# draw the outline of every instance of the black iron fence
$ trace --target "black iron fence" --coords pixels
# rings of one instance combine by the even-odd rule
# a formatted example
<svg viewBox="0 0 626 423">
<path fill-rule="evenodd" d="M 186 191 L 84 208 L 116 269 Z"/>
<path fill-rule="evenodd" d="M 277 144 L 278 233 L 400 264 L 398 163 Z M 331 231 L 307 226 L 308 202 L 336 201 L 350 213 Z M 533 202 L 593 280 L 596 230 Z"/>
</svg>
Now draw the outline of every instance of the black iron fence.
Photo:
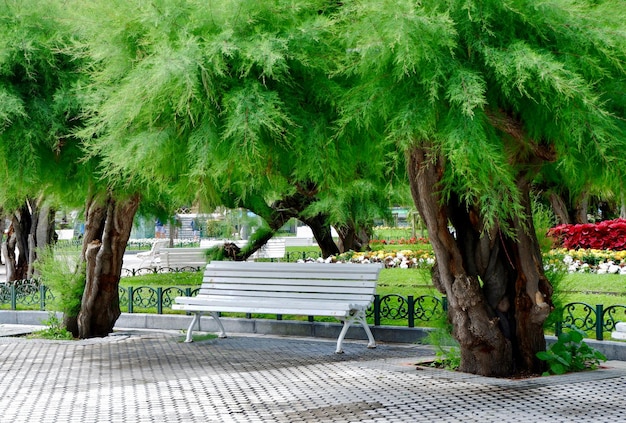
<svg viewBox="0 0 626 423">
<path fill-rule="evenodd" d="M 444 319 L 447 308 L 447 302 L 445 297 L 440 298 L 432 295 L 414 296 L 406 296 L 395 294 L 377 295 L 367 314 L 375 326 L 388 325 L 414 327 Z M 574 302 L 565 305 L 554 326 L 555 334 L 559 334 L 563 327 L 573 326 L 581 329 L 601 341 L 614 330 L 617 322 L 626 320 L 626 305 L 613 305 L 606 307 L 600 304 L 596 306 L 581 302 Z M 192 296 L 197 294 L 199 288 L 161 287 L 141 286 L 137 287 L 119 288 L 120 306 L 124 312 L 133 313 L 138 312 L 163 314 L 174 312 L 171 308 L 176 296 Z M 33 309 L 44 310 L 54 302 L 55 296 L 51 290 L 34 280 L 24 280 L 7 283 L 0 283 L 0 308 L 15 310 L 22 309 Z M 276 316 L 278 320 L 283 316 Z"/>
</svg>

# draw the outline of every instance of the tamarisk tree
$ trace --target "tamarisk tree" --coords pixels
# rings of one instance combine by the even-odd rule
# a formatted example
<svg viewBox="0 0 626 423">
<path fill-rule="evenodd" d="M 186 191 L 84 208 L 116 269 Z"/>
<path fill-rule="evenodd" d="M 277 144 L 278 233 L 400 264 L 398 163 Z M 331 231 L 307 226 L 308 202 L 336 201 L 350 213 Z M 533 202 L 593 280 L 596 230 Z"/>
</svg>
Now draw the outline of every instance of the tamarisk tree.
<svg viewBox="0 0 626 423">
<path fill-rule="evenodd" d="M 68 27 L 56 19 L 63 14 L 57 1 L 2 1 L 0 8 L 0 167 L 4 176 L 0 187 L 0 201 L 4 212 L 11 217 L 9 236 L 2 248 L 6 260 L 8 280 L 32 278 L 38 251 L 53 242 L 54 228 L 54 210 L 50 203 L 57 201 L 84 172 L 75 160 L 78 154 L 77 141 L 70 136 L 80 110 L 72 88 L 80 79 L 79 64 L 67 50 L 72 37 Z"/>
<path fill-rule="evenodd" d="M 385 146 L 380 143 L 362 144 L 346 138 L 333 138 L 332 125 L 337 116 L 334 103 L 341 86 L 330 77 L 340 45 L 328 45 L 330 21 L 338 6 L 325 0 L 260 2 L 248 0 L 231 0 L 216 2 L 170 0 L 158 2 L 128 1 L 99 2 L 81 7 L 91 57 L 98 61 L 93 73 L 97 98 L 85 137 L 90 153 L 97 156 L 105 179 L 164 193 L 183 204 L 196 203 L 208 208 L 219 206 L 247 208 L 263 218 L 266 228 L 254 234 L 248 247 L 234 258 L 244 259 L 262 245 L 292 217 L 310 225 L 325 256 L 339 252 L 331 236 L 330 223 L 346 228 L 345 238 L 353 246 L 354 235 L 366 220 L 353 210 L 367 210 L 371 220 L 373 213 L 382 214 L 388 204 L 384 195 L 385 174 L 381 162 L 371 157 L 385 157 Z M 360 193 L 357 201 L 348 192 Z"/>
<path fill-rule="evenodd" d="M 556 165 L 565 179 L 583 169 L 595 169 L 584 173 L 600 178 L 613 169 L 624 166 L 626 138 L 624 128 L 626 41 L 626 10 L 621 1 L 518 0 L 380 1 L 343 1 L 340 33 L 345 43 L 344 74 L 355 79 L 354 86 L 341 101 L 343 128 L 374 128 L 396 143 L 404 152 L 414 202 L 425 223 L 436 258 L 432 282 L 448 299 L 450 321 L 461 352 L 461 370 L 488 376 L 506 376 L 516 373 L 539 373 L 544 367 L 535 354 L 545 349 L 544 323 L 552 308 L 552 287 L 545 274 L 531 216 L 530 192 L 534 181 L 550 163 Z"/>
</svg>

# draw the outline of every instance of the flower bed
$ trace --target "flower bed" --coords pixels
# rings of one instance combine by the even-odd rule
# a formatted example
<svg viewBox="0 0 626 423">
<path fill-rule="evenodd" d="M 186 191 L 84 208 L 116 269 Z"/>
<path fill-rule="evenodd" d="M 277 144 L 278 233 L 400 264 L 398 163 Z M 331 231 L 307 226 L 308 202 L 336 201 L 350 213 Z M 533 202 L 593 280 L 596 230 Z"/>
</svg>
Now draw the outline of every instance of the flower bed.
<svg viewBox="0 0 626 423">
<path fill-rule="evenodd" d="M 561 270 L 571 273 L 577 272 L 584 273 L 611 274 L 622 274 L 626 275 L 626 251 L 622 251 L 591 249 L 573 249 L 560 248 L 551 250 L 548 254 L 544 254 L 544 266 L 546 269 Z"/>
<path fill-rule="evenodd" d="M 341 254 L 334 259 L 338 261 L 357 263 L 384 263 L 386 268 L 420 268 L 425 267 L 430 268 L 434 263 L 434 256 L 431 250 L 407 250 L 396 251 L 386 251 L 350 252 Z"/>
</svg>

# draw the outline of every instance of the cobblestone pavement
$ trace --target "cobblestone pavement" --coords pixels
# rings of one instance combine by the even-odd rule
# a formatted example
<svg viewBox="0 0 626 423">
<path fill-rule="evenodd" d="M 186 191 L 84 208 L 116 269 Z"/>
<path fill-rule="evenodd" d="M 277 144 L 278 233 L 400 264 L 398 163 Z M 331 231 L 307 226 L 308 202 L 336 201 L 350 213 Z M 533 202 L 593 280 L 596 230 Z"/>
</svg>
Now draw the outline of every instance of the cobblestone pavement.
<svg viewBox="0 0 626 423">
<path fill-rule="evenodd" d="M 622 420 L 626 409 L 626 367 L 623 362 L 609 362 L 605 369 L 571 375 L 520 380 L 491 379 L 441 370 L 415 368 L 416 361 L 432 354 L 430 348 L 412 345 L 382 345 L 369 351 L 363 343 L 345 342 L 346 355 L 334 355 L 334 342 L 263 336 L 239 336 L 188 343 L 181 342 L 183 336 L 174 332 L 122 331 L 103 339 L 76 341 L 52 341 L 7 337 L 0 338 L 0 422 L 354 422 L 616 422 Z"/>
</svg>

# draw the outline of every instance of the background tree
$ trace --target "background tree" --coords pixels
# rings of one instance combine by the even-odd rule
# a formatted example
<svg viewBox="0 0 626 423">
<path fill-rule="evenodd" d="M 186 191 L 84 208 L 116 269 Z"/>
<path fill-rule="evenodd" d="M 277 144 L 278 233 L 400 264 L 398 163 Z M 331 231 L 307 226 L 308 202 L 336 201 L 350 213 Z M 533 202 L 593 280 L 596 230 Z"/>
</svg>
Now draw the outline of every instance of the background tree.
<svg viewBox="0 0 626 423">
<path fill-rule="evenodd" d="M 448 297 L 450 322 L 461 349 L 461 370 L 491 376 L 506 376 L 516 372 L 540 373 L 543 365 L 534 354 L 545 349 L 543 324 L 551 309 L 552 288 L 544 273 L 542 261 L 531 218 L 530 195 L 532 181 L 545 170 L 545 164 L 556 163 L 565 177 L 576 174 L 582 168 L 595 169 L 591 177 L 601 174 L 601 170 L 624 165 L 624 62 L 626 55 L 623 3 L 616 1 L 593 2 L 556 0 L 538 3 L 524 0 L 452 1 L 370 1 L 344 2 L 341 35 L 345 41 L 345 74 L 359 80 L 342 101 L 343 127 L 375 127 L 404 150 L 415 204 L 425 222 L 437 261 L 433 274 L 434 285 Z"/>
<path fill-rule="evenodd" d="M 366 221 L 350 214 L 367 202 L 368 214 L 388 208 L 382 196 L 372 194 L 386 183 L 380 162 L 371 160 L 372 155 L 385 158 L 385 145 L 373 142 L 366 147 L 350 139 L 333 137 L 332 123 L 336 117 L 335 99 L 340 85 L 328 77 L 337 52 L 336 47 L 327 44 L 329 20 L 337 6 L 326 1 L 290 1 L 262 2 L 237 0 L 214 3 L 208 8 L 205 2 L 172 0 L 151 3 L 118 1 L 88 5 L 83 15 L 95 19 L 82 25 L 88 33 L 91 56 L 99 60 L 94 76 L 98 98 L 86 137 L 92 154 L 101 158 L 103 173 L 108 180 L 134 181 L 179 199 L 181 204 L 198 203 L 209 209 L 223 205 L 233 208 L 247 208 L 263 218 L 267 227 L 253 235 L 250 245 L 236 257 L 243 260 L 258 248 L 290 219 L 295 217 L 310 225 L 325 256 L 339 252 L 330 235 L 330 223 L 352 229 L 352 239 Z M 347 196 L 350 184 L 370 193 L 359 198 Z"/>
<path fill-rule="evenodd" d="M 58 2 L 24 0 L 26 1 L 7 1 L 0 4 L 0 103 L 0 168 L 6 176 L 0 187 L 0 202 L 11 217 L 9 235 L 3 247 L 7 268 L 7 280 L 30 278 L 33 274 L 37 251 L 54 241 L 54 201 L 82 172 L 76 162 L 77 144 L 69 135 L 76 124 L 78 105 L 71 89 L 79 79 L 78 64 L 66 49 L 72 37 L 66 26 L 56 19 L 61 13 Z"/>
</svg>

